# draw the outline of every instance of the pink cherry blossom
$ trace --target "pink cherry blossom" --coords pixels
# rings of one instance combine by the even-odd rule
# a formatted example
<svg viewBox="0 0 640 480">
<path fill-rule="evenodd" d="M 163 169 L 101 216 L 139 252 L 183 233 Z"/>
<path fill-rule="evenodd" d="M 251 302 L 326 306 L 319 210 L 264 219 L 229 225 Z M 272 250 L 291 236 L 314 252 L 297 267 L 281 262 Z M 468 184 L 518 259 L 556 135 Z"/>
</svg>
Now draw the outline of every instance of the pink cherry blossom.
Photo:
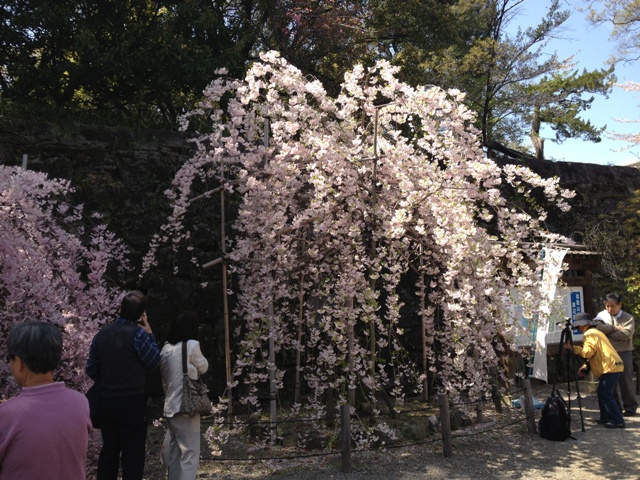
<svg viewBox="0 0 640 480">
<path fill-rule="evenodd" d="M 59 326 L 63 334 L 64 348 L 61 364 L 55 374 L 57 379 L 65 381 L 69 386 L 85 391 L 88 381 L 84 369 L 91 339 L 101 325 L 112 318 L 118 305 L 118 297 L 121 292 L 108 281 L 110 275 L 128 270 L 124 245 L 103 225 L 99 224 L 97 214 L 85 216 L 82 207 L 67 202 L 72 190 L 68 181 L 50 179 L 44 174 L 13 167 L 0 166 L 0 296 L 3 319 L 0 329 L 0 335 L 3 341 L 13 325 L 28 320 L 47 321 Z M 13 393 L 16 389 L 6 363 L 0 362 L 4 393 Z M 0 350 L 7 348 L 2 340 Z"/>
</svg>

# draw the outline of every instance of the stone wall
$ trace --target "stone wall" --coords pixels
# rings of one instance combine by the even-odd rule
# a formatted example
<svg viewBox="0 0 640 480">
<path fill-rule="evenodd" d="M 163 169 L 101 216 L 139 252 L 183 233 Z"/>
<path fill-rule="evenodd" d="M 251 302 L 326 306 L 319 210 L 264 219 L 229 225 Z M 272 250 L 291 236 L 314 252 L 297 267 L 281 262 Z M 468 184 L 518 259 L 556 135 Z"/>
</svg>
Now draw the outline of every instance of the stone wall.
<svg viewBox="0 0 640 480">
<path fill-rule="evenodd" d="M 77 197 L 89 210 L 103 213 L 111 229 L 124 240 L 131 252 L 132 261 L 138 273 L 142 256 L 147 251 L 149 241 L 167 216 L 168 206 L 164 194 L 179 166 L 192 155 L 194 148 L 183 133 L 150 130 L 138 132 L 123 128 L 109 128 L 90 125 L 64 126 L 50 123 L 12 124 L 5 121 L 0 128 L 0 165 L 21 165 L 23 153 L 28 155 L 28 168 L 46 173 L 51 177 L 69 179 L 77 192 Z M 150 302 L 150 318 L 161 342 L 168 322 L 180 309 L 193 309 L 199 314 L 204 324 L 202 343 L 212 365 L 209 381 L 215 396 L 221 393 L 224 388 L 223 320 L 220 269 L 203 270 L 193 265 L 185 258 L 171 258 L 155 269 L 153 275 L 141 280 L 135 275 L 122 281 L 125 288 L 141 287 L 148 291 Z M 580 241 L 585 218 L 595 219 L 600 214 L 614 211 L 616 204 L 640 189 L 640 171 L 636 168 L 534 160 L 525 164 L 545 178 L 558 176 L 563 186 L 577 192 L 572 211 L 566 214 L 555 214 L 548 220 L 548 227 Z M 197 254 L 205 262 L 218 257 L 220 252 L 218 227 L 219 205 L 214 199 L 200 209 L 196 221 L 200 227 L 200 236 L 195 245 Z M 172 274 L 174 261 L 181 266 L 181 273 L 177 277 Z M 152 390 L 158 391 L 160 379 L 154 378 Z M 208 287 L 201 288 L 202 282 L 208 282 Z"/>
<path fill-rule="evenodd" d="M 580 236 L 574 237 L 584 226 L 584 220 L 593 220 L 604 214 L 614 214 L 616 205 L 620 202 L 630 198 L 636 190 L 640 190 L 640 169 L 632 167 L 622 167 L 590 164 L 575 162 L 561 162 L 532 159 L 521 163 L 545 178 L 558 177 L 562 186 L 576 192 L 576 197 L 571 201 L 572 209 L 567 214 L 550 217 L 554 220 L 550 228 L 554 231 L 571 237 L 577 241 L 581 241 Z"/>
</svg>

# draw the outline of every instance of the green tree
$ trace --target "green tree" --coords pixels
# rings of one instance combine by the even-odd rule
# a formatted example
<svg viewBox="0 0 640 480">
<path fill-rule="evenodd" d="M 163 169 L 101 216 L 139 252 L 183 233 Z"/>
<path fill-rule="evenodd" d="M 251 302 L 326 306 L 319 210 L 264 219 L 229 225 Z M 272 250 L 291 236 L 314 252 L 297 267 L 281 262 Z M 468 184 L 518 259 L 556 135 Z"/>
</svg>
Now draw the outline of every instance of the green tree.
<svg viewBox="0 0 640 480">
<path fill-rule="evenodd" d="M 575 70 L 571 72 L 564 71 L 546 76 L 536 84 L 525 86 L 532 98 L 536 98 L 531 119 L 531 138 L 537 158 L 544 159 L 544 140 L 540 135 L 540 126 L 544 123 L 550 126 L 555 132 L 555 142 L 561 142 L 569 138 L 578 138 L 597 143 L 601 141 L 601 135 L 607 126 L 597 127 L 592 125 L 590 121 L 585 121 L 579 116 L 581 112 L 589 109 L 595 98 L 592 94 L 588 99 L 583 96 L 589 93 L 599 93 L 607 97 L 615 81 L 613 74 L 613 66 L 608 69 L 595 70 L 589 72 L 585 70 L 580 74 Z"/>
<path fill-rule="evenodd" d="M 640 0 L 608 0 L 603 2 L 586 1 L 589 20 L 596 25 L 607 23 L 613 26 L 610 39 L 617 43 L 617 52 L 611 60 L 612 62 L 621 61 L 631 63 L 640 59 Z M 629 133 L 610 133 L 610 138 L 630 143 L 627 149 L 640 145 L 640 131 Z M 626 91 L 639 92 L 640 86 L 638 82 L 629 81 L 624 84 L 618 86 Z M 640 123 L 639 119 L 631 120 L 620 120 L 626 123 Z"/>
<path fill-rule="evenodd" d="M 600 24 L 607 23 L 612 25 L 611 39 L 617 43 L 617 48 L 618 52 L 615 58 L 630 61 L 634 61 L 640 59 L 640 0 L 610 0 L 600 1 L 584 0 L 588 14 L 588 19 L 595 24 Z"/>
<path fill-rule="evenodd" d="M 637 318 L 640 313 L 640 191 L 635 191 L 632 195 L 618 202 L 612 212 L 601 215 L 597 221 L 585 221 L 584 243 L 594 251 L 600 252 L 601 258 L 601 271 L 596 273 L 593 278 L 594 296 L 601 301 L 607 293 L 616 292 L 623 295 L 623 308 Z M 640 336 L 634 335 L 634 356 L 636 360 L 640 360 Z"/>
<path fill-rule="evenodd" d="M 400 77 L 414 85 L 437 84 L 445 87 L 454 83 L 442 75 L 434 66 L 434 55 L 449 48 L 461 50 L 466 39 L 473 35 L 473 26 L 460 18 L 453 7 L 457 2 L 442 0 L 409 0 L 402 2 L 390 0 L 371 0 L 367 26 L 373 49 L 378 57 L 388 60 L 401 67 Z"/>
<path fill-rule="evenodd" d="M 3 4 L 2 11 L 0 58 L 2 65 L 2 97 L 13 102 L 51 105 L 83 110 L 110 111 L 141 124 L 154 123 L 175 124 L 177 115 L 193 106 L 219 67 L 226 67 L 231 74 L 241 75 L 257 38 L 251 22 L 253 13 L 250 2 L 237 2 L 194 0 L 155 1 L 143 0 L 115 0 L 104 2 L 95 0 L 50 2 L 34 0 L 15 0 Z"/>
<path fill-rule="evenodd" d="M 375 60 L 386 59 L 402 68 L 402 79 L 413 85 L 434 85 L 462 90 L 467 95 L 465 101 L 477 114 L 477 125 L 488 153 L 505 146 L 520 147 L 531 130 L 539 132 L 538 122 L 551 124 L 556 131 L 556 142 L 573 136 L 596 140 L 601 129 L 580 120 L 579 115 L 592 102 L 581 97 L 588 92 L 604 92 L 612 79 L 601 72 L 570 73 L 572 66 L 555 55 L 545 58 L 541 52 L 547 41 L 559 32 L 569 13 L 560 11 L 558 0 L 553 3 L 539 26 L 509 35 L 506 27 L 517 19 L 518 9 L 526 0 L 322 0 L 110 0 L 63 0 L 52 4 L 38 0 L 8 0 L 1 8 L 0 27 L 1 95 L 6 101 L 40 106 L 45 105 L 105 113 L 145 126 L 151 124 L 175 125 L 178 114 L 194 107 L 218 68 L 225 67 L 232 76 L 239 77 L 260 51 L 274 49 L 306 74 L 320 79 L 332 95 L 338 94 L 343 74 L 357 63 L 372 65 Z"/>
<path fill-rule="evenodd" d="M 72 74 L 75 66 L 71 46 L 76 32 L 73 20 L 76 16 L 75 2 L 65 0 L 50 3 L 41 1 L 17 0 L 9 0 L 2 5 L 0 32 L 0 65 L 2 65 L 0 85 L 3 97 L 12 99 L 28 97 L 39 102 L 45 101 L 60 105 L 66 103 L 73 97 Z"/>
<path fill-rule="evenodd" d="M 367 19 L 370 13 L 369 2 L 360 0 L 277 0 L 260 2 L 256 7 L 263 19 L 260 26 L 256 22 L 256 27 L 260 32 L 259 48 L 263 50 L 276 50 L 289 62 L 307 74 L 317 78 L 327 86 L 330 93 L 337 95 L 345 73 L 356 63 L 369 62 L 374 55 L 370 48 L 371 40 L 366 29 Z"/>
<path fill-rule="evenodd" d="M 408 81 L 419 84 L 432 84 L 448 88 L 457 88 L 466 93 L 465 103 L 477 113 L 477 126 L 481 133 L 481 139 L 489 153 L 509 147 L 522 150 L 523 140 L 533 131 L 539 135 L 540 123 L 548 123 L 556 132 L 555 141 L 576 137 L 597 141 L 602 130 L 580 119 L 579 114 L 589 108 L 594 98 L 582 98 L 587 93 L 605 93 L 609 91 L 614 80 L 612 70 L 577 73 L 572 71 L 571 59 L 561 59 L 555 54 L 548 56 L 543 53 L 549 40 L 561 34 L 563 25 L 569 16 L 569 12 L 560 10 L 559 1 L 554 1 L 537 26 L 519 30 L 513 35 L 507 27 L 517 21 L 519 10 L 526 0 L 461 0 L 454 2 L 427 0 L 420 2 L 410 2 L 411 6 L 419 3 L 423 9 L 398 6 L 396 15 L 389 14 L 391 7 L 377 10 L 386 17 L 386 29 L 391 29 L 391 19 L 396 19 L 399 35 L 386 34 L 383 38 L 390 38 L 381 50 L 405 69 L 404 74 Z M 418 19 L 431 14 L 430 21 L 412 23 L 406 16 Z M 383 31 L 377 19 L 377 31 Z M 540 147 L 537 156 L 544 156 Z"/>
<path fill-rule="evenodd" d="M 640 306 L 640 191 L 636 191 L 630 199 L 620 203 L 618 206 L 621 217 L 621 236 L 625 262 L 620 270 L 620 275 L 624 277 L 627 286 L 627 290 L 631 295 L 634 307 L 633 311 L 638 314 Z M 640 343 L 640 337 L 637 342 Z"/>
</svg>

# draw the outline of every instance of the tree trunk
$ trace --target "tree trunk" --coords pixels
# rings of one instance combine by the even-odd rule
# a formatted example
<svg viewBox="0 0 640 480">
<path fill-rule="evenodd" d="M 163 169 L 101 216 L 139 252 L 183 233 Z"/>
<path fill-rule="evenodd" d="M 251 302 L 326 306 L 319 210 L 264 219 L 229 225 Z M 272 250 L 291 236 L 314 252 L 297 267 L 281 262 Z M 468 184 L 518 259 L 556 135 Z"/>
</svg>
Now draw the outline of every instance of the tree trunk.
<svg viewBox="0 0 640 480">
<path fill-rule="evenodd" d="M 541 124 L 539 116 L 539 108 L 535 106 L 532 122 L 531 132 L 530 137 L 535 150 L 535 156 L 537 159 L 544 160 L 544 139 L 540 137 L 540 128 Z"/>
</svg>

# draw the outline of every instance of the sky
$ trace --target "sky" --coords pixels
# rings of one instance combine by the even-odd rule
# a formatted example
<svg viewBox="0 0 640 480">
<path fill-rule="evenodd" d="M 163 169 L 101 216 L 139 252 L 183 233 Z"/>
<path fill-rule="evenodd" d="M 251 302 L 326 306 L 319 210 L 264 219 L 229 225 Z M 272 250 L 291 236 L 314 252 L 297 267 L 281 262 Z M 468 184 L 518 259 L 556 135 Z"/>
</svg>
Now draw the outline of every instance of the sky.
<svg viewBox="0 0 640 480">
<path fill-rule="evenodd" d="M 554 135 L 552 129 L 543 129 L 542 136 L 546 138 L 545 145 L 545 158 L 552 160 L 622 166 L 640 161 L 640 146 L 626 151 L 619 151 L 630 145 L 624 141 L 606 139 L 607 132 L 626 133 L 640 130 L 640 123 L 620 123 L 615 119 L 640 119 L 640 95 L 636 92 L 627 92 L 615 86 L 608 99 L 598 94 L 590 109 L 581 115 L 582 119 L 589 120 L 597 127 L 607 126 L 601 142 L 596 143 L 579 140 L 567 140 L 560 144 L 550 142 Z M 566 28 L 562 39 L 553 39 L 543 51 L 550 53 L 556 52 L 561 60 L 574 55 L 575 68 L 591 70 L 607 67 L 606 62 L 616 46 L 608 39 L 612 27 L 605 25 L 595 27 L 586 22 L 585 13 L 577 11 L 576 6 L 582 3 L 578 0 L 562 0 L 562 10 L 572 11 L 571 15 L 565 24 Z M 514 18 L 510 28 L 520 26 L 524 28 L 538 23 L 547 10 L 551 0 L 527 0 L 522 5 L 519 15 Z M 623 83 L 628 80 L 640 83 L 640 61 L 630 65 L 618 64 L 615 71 L 618 83 Z"/>
</svg>

